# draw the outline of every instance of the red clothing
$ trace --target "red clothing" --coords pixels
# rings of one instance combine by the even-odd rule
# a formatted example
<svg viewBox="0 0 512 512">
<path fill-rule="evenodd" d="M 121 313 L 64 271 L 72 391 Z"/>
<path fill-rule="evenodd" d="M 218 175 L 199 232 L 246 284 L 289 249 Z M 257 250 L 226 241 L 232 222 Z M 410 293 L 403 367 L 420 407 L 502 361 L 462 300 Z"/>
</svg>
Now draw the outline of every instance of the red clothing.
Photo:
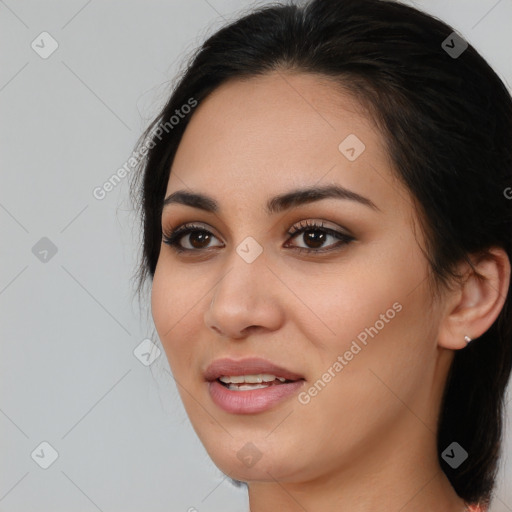
<svg viewBox="0 0 512 512">
<path fill-rule="evenodd" d="M 476 504 L 477 505 L 468 505 L 467 507 L 467 511 L 470 512 L 486 512 L 487 510 L 487 509 L 480 505 Z"/>
</svg>

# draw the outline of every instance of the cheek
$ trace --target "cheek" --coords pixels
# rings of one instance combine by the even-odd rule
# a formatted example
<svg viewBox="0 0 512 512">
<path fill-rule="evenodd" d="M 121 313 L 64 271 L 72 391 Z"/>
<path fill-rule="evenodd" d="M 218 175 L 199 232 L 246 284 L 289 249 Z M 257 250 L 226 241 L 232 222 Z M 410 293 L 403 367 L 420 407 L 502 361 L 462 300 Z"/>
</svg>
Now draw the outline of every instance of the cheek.
<svg viewBox="0 0 512 512">
<path fill-rule="evenodd" d="M 353 260 L 336 273 L 330 273 L 315 282 L 320 286 L 307 285 L 300 293 L 308 298 L 308 303 L 326 325 L 316 321 L 310 324 L 308 338 L 315 347 L 310 359 L 315 361 L 314 383 L 318 379 L 329 382 L 322 391 L 323 397 L 316 401 L 318 405 L 324 400 L 333 404 L 343 403 L 353 416 L 361 415 L 361 402 L 372 406 L 363 408 L 371 415 L 371 411 L 377 411 L 394 397 L 388 388 L 411 394 L 429 369 L 428 361 L 432 345 L 429 332 L 433 332 L 434 326 L 429 324 L 425 312 L 429 305 L 430 295 L 425 279 L 429 267 L 419 253 L 404 266 L 403 251 L 389 246 L 389 250 L 378 250 Z M 332 410 L 335 416 L 339 409 L 328 406 L 324 410 Z"/>
<path fill-rule="evenodd" d="M 172 327 L 173 319 L 175 312 L 171 305 L 173 302 L 173 293 L 176 288 L 168 285 L 170 276 L 164 271 L 162 265 L 158 262 L 153 279 L 151 293 L 151 309 L 154 323 L 161 341 L 163 343 L 165 338 L 164 334 Z"/>
<path fill-rule="evenodd" d="M 171 272 L 163 265 L 159 263 L 156 268 L 151 291 L 151 307 L 153 319 L 157 332 L 168 359 L 171 370 L 179 372 L 180 367 L 190 362 L 190 349 L 193 345 L 190 341 L 194 334 L 188 332 L 187 326 L 190 326 L 190 320 L 194 314 L 194 307 L 199 308 L 198 298 L 203 295 L 195 291 L 189 280 L 183 277 L 184 273 L 175 272 Z M 197 317 L 193 323 L 197 327 Z"/>
<path fill-rule="evenodd" d="M 425 309 L 425 297 L 419 296 L 413 292 L 423 280 L 427 270 L 420 256 L 417 256 L 405 266 L 403 260 L 403 251 L 383 244 L 377 247 L 362 248 L 353 256 L 337 267 L 326 268 L 312 276 L 299 280 L 291 274 L 287 277 L 288 281 L 297 283 L 293 290 L 308 308 L 309 312 L 298 302 L 297 307 L 303 313 L 299 321 L 308 337 L 321 351 L 346 350 L 352 341 L 361 335 L 359 339 L 364 343 L 365 337 L 371 339 L 369 331 L 381 338 L 395 330 L 399 330 L 405 319 L 411 317 L 409 326 L 413 327 L 420 318 Z"/>
</svg>

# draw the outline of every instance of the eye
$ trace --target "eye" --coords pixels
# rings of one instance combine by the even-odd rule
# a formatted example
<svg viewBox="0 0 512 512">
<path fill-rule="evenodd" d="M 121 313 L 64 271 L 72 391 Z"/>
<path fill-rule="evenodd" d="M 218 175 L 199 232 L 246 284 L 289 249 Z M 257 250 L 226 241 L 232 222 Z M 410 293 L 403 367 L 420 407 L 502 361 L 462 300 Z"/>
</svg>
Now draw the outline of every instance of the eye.
<svg viewBox="0 0 512 512">
<path fill-rule="evenodd" d="M 184 225 L 163 234 L 163 242 L 172 247 L 178 252 L 203 250 L 209 248 L 208 245 L 212 238 L 216 238 L 210 231 L 200 226 L 192 224 L 184 224 Z M 186 239 L 187 235 L 189 237 L 188 246 L 184 246 L 180 243 L 181 239 Z"/>
<path fill-rule="evenodd" d="M 294 247 L 300 252 L 307 252 L 312 253 L 327 252 L 348 244 L 356 239 L 352 236 L 330 228 L 324 227 L 323 221 L 319 223 L 312 221 L 302 221 L 297 225 L 294 226 L 286 233 L 293 238 L 299 238 L 302 234 L 302 239 L 306 246 L 304 247 Z M 326 247 L 320 247 L 330 238 L 338 241 L 337 243 L 331 244 Z"/>
<path fill-rule="evenodd" d="M 304 247 L 299 247 L 292 245 L 291 247 L 299 252 L 318 253 L 330 251 L 345 245 L 355 240 L 355 238 L 349 235 L 331 228 L 324 227 L 323 222 L 318 223 L 307 221 L 303 221 L 297 225 L 293 226 L 287 233 L 292 239 L 303 235 L 303 240 L 307 245 Z M 187 252 L 191 253 L 198 252 L 215 247 L 220 247 L 209 245 L 212 240 L 216 238 L 210 231 L 199 225 L 191 224 L 185 224 L 177 228 L 164 233 L 162 239 L 164 243 L 170 246 L 178 253 Z M 327 247 L 322 247 L 330 237 L 338 243 L 329 244 Z M 184 246 L 181 242 L 182 238 L 187 242 Z"/>
</svg>

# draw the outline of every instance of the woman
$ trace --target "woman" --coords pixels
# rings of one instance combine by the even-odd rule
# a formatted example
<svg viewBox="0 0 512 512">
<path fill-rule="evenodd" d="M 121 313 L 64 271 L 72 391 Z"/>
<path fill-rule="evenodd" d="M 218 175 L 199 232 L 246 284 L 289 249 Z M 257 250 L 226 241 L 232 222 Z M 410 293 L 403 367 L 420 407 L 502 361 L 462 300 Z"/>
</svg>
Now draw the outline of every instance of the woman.
<svg viewBox="0 0 512 512">
<path fill-rule="evenodd" d="M 198 50 L 167 103 L 139 142 L 139 151 L 146 156 L 132 188 L 139 201 L 143 230 L 143 250 L 138 289 L 150 278 L 153 319 L 191 423 L 215 464 L 234 480 L 247 483 L 251 512 L 310 510 L 364 512 L 377 510 L 424 511 L 486 510 L 491 499 L 501 443 L 503 397 L 512 366 L 512 328 L 510 278 L 512 220 L 512 102 L 509 92 L 484 59 L 446 24 L 406 5 L 384 0 L 314 0 L 304 5 L 276 5 L 259 8 L 215 33 Z"/>
</svg>

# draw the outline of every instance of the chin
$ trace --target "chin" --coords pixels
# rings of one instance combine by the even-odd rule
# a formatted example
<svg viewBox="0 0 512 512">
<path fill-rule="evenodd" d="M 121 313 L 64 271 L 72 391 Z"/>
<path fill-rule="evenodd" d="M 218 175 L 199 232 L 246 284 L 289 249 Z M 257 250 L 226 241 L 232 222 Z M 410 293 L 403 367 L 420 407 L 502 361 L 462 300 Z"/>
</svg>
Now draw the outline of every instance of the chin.
<svg viewBox="0 0 512 512">
<path fill-rule="evenodd" d="M 233 479 L 245 482 L 255 481 L 266 482 L 272 482 L 276 480 L 283 481 L 294 481 L 293 475 L 298 473 L 296 467 L 290 467 L 290 463 L 294 462 L 293 457 L 285 453 L 276 453 L 274 449 L 260 448 L 250 441 L 237 442 L 233 441 L 231 446 L 222 450 L 217 446 L 211 448 L 205 445 L 210 456 L 215 465 L 225 474 Z M 264 443 L 260 442 L 259 447 Z"/>
</svg>

